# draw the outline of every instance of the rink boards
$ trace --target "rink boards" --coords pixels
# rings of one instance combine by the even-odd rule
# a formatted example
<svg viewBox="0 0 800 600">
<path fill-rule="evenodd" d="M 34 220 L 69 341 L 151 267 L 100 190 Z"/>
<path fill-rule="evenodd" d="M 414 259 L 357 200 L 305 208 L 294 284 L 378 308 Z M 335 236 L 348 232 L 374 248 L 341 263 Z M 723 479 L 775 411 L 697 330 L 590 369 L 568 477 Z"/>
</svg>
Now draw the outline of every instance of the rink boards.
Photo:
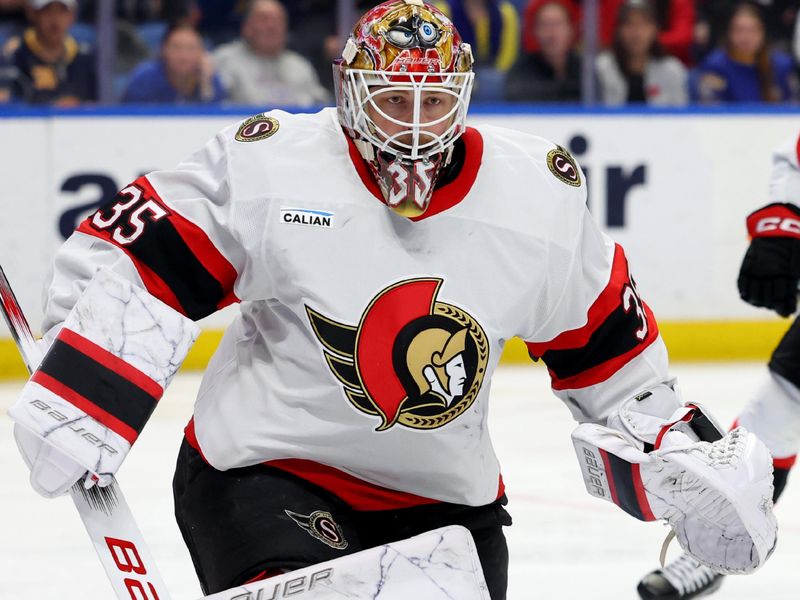
<svg viewBox="0 0 800 600">
<path fill-rule="evenodd" d="M 603 228 L 625 247 L 641 293 L 657 315 L 673 359 L 715 360 L 766 357 L 788 323 L 740 302 L 735 285 L 739 263 L 747 245 L 743 218 L 766 201 L 771 149 L 800 129 L 800 111 L 785 109 L 658 111 L 604 110 L 582 111 L 555 109 L 545 111 L 497 107 L 476 109 L 470 122 L 510 127 L 545 137 L 571 150 L 584 169 L 589 183 L 589 206 Z M 0 113 L 0 179 L 3 183 L 0 260 L 36 330 L 41 319 L 40 292 L 53 252 L 68 233 L 105 198 L 144 172 L 172 167 L 206 142 L 217 130 L 250 114 L 246 109 L 227 109 L 215 111 L 159 110 L 139 109 L 133 114 L 112 108 L 72 113 L 64 111 L 33 111 Z M 230 312 L 204 320 L 204 335 L 188 361 L 191 367 L 201 368 L 216 345 Z M 24 372 L 10 340 L 0 339 L 0 378 Z M 526 361 L 523 345 L 511 344 L 503 358 L 508 362 Z M 324 165 L 308 165 L 310 176 Z M 0 338 L 7 337 L 5 326 L 0 325 Z"/>
</svg>

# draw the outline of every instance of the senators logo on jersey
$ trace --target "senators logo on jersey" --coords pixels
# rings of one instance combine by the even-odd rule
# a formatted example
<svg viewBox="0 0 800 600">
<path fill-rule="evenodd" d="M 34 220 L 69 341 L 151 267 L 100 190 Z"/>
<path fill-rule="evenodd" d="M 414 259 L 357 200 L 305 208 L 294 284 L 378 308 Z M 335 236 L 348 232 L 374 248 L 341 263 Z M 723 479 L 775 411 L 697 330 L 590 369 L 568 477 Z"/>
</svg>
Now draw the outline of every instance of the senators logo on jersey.
<svg viewBox="0 0 800 600">
<path fill-rule="evenodd" d="M 312 328 L 324 348 L 324 355 L 330 369 L 343 386 L 346 397 L 359 411 L 381 419 L 376 431 L 386 430 L 397 424 L 416 429 L 435 429 L 453 421 L 471 406 L 479 393 L 486 371 L 489 349 L 485 332 L 473 317 L 458 307 L 436 300 L 443 281 L 437 278 L 421 278 L 403 281 L 383 289 L 370 303 L 357 326 L 337 322 L 306 306 Z"/>
<path fill-rule="evenodd" d="M 573 187 L 579 187 L 582 182 L 579 170 L 574 159 L 567 150 L 560 146 L 558 146 L 548 153 L 546 159 L 547 165 L 552 174 L 556 176 L 561 181 Z"/>
<path fill-rule="evenodd" d="M 280 128 L 279 120 L 260 114 L 249 118 L 242 123 L 235 136 L 235 139 L 240 142 L 251 142 L 260 141 L 268 138 L 275 134 Z"/>
</svg>

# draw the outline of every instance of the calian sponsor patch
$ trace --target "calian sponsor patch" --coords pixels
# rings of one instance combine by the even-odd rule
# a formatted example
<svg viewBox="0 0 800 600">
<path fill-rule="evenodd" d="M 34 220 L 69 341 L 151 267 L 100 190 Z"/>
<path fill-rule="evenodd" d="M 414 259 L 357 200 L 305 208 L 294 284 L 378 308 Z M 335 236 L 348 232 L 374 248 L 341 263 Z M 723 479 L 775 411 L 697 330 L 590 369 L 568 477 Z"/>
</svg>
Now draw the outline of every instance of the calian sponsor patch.
<svg viewBox="0 0 800 600">
<path fill-rule="evenodd" d="M 325 228 L 332 228 L 334 223 L 334 213 L 318 210 L 295 208 L 281 208 L 280 219 L 282 223 L 292 225 L 302 225 Z"/>
</svg>

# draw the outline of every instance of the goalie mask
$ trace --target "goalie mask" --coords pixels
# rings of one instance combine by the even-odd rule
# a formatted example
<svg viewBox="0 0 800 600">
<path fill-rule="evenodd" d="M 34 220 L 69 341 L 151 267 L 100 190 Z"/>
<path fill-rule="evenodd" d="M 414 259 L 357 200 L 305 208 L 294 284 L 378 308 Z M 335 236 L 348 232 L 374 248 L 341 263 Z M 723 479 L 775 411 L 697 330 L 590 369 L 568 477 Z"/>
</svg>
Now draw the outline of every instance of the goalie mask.
<svg viewBox="0 0 800 600">
<path fill-rule="evenodd" d="M 389 0 L 369 11 L 359 20 L 347 42 L 341 59 L 334 64 L 334 72 L 339 120 L 369 166 L 388 205 L 402 216 L 415 217 L 426 211 L 440 172 L 451 160 L 454 141 L 464 132 L 466 116 L 473 79 L 471 50 L 469 44 L 464 43 L 452 23 L 441 11 L 419 0 Z"/>
</svg>

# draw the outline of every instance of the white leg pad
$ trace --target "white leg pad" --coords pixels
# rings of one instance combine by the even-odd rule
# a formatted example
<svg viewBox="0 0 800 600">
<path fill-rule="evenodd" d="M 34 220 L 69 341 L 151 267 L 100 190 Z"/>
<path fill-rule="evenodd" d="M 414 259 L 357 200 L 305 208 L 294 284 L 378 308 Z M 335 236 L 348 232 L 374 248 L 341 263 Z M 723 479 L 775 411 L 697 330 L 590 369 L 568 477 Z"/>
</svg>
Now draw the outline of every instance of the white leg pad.
<svg viewBox="0 0 800 600">
<path fill-rule="evenodd" d="M 331 600 L 335 598 L 347 598 L 351 600 L 408 600 L 412 598 L 419 600 L 491 600 L 472 537 L 468 530 L 459 526 L 451 526 L 428 532 L 408 539 L 377 547 L 257 582 L 248 584 L 208 596 L 203 600 L 259 600 L 273 598 L 290 598 L 296 595 L 304 600 Z"/>
</svg>

